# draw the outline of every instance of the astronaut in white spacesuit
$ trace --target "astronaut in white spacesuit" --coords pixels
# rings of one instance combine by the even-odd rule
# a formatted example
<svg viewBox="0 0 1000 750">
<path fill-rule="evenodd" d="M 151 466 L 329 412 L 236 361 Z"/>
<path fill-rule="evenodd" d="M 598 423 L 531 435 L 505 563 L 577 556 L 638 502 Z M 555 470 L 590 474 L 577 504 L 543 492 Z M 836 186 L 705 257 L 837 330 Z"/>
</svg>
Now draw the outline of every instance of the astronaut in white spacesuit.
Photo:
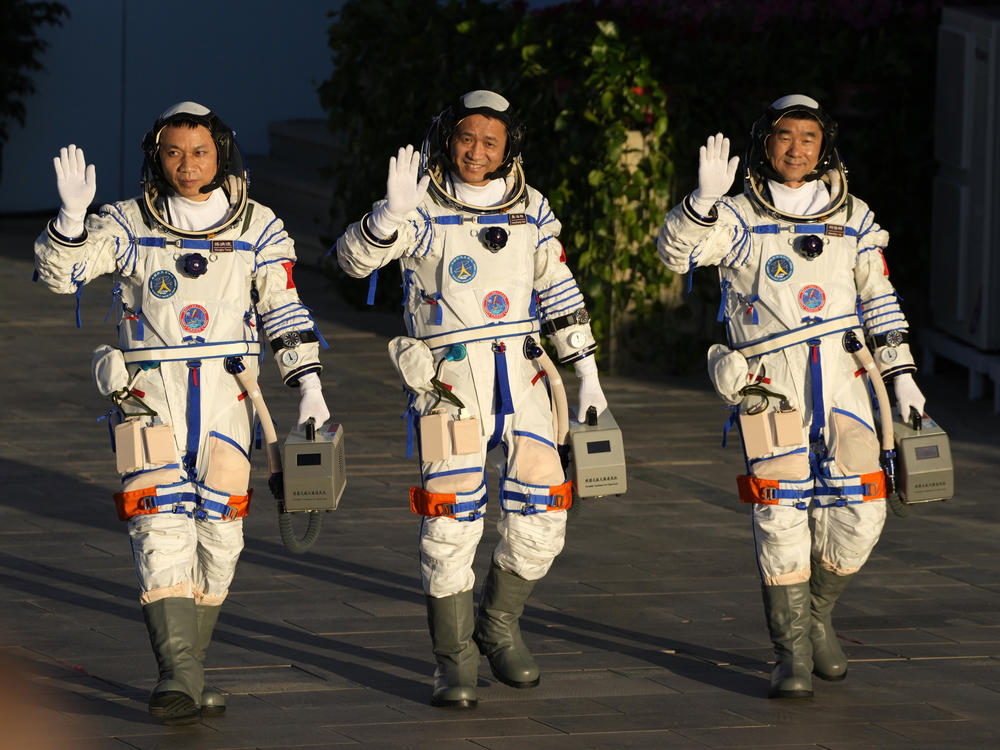
<svg viewBox="0 0 1000 750">
<path fill-rule="evenodd" d="M 160 675 L 149 699 L 149 713 L 170 723 L 185 723 L 226 709 L 222 695 L 204 685 L 203 662 L 221 606 L 228 593 L 243 542 L 242 520 L 249 507 L 250 451 L 256 415 L 236 375 L 245 371 L 256 381 L 263 341 L 272 350 L 285 383 L 301 391 L 299 424 L 313 418 L 320 425 L 330 416 L 321 393 L 318 328 L 299 298 L 291 273 L 296 259 L 292 240 L 269 208 L 248 199 L 245 165 L 230 130 L 209 108 L 184 101 L 163 112 L 142 141 L 145 163 L 141 196 L 103 206 L 96 215 L 85 213 L 96 193 L 95 169 L 74 144 L 63 148 L 54 160 L 61 209 L 35 243 L 36 275 L 53 292 L 79 295 L 84 284 L 104 274 L 113 274 L 113 313 L 118 333 L 118 344 L 95 350 L 93 369 L 100 392 L 113 399 L 113 443 L 123 488 L 115 497 L 119 518 L 127 522 L 144 615 Z"/>
<path fill-rule="evenodd" d="M 924 400 L 911 375 L 916 369 L 908 346 L 908 325 L 891 284 L 883 252 L 889 239 L 865 203 L 847 192 L 846 176 L 836 148 L 836 124 L 813 98 L 793 94 L 774 101 L 753 126 L 745 166 L 744 194 L 728 197 L 739 159 L 729 157 L 729 141 L 721 133 L 709 138 L 700 155 L 698 188 L 668 213 L 657 240 L 659 257 L 678 274 L 703 266 L 718 266 L 722 293 L 719 318 L 726 326 L 730 346 L 714 345 L 708 352 L 709 372 L 719 396 L 733 408 L 743 442 L 748 472 L 738 480 L 740 500 L 752 504 L 753 530 L 767 621 L 776 656 L 769 693 L 770 697 L 811 697 L 813 674 L 831 681 L 845 678 L 848 663 L 831 624 L 832 608 L 854 574 L 865 564 L 881 533 L 892 454 L 880 450 L 865 371 L 852 351 L 865 338 L 883 380 L 893 383 L 898 407 L 905 418 L 912 407 L 922 412 Z"/>
<path fill-rule="evenodd" d="M 539 330 L 548 334 L 562 363 L 572 363 L 580 379 L 579 418 L 593 405 L 599 414 L 608 405 L 599 384 L 594 354 L 596 348 L 584 302 L 557 237 L 561 226 L 544 196 L 525 183 L 520 156 L 524 129 L 506 99 L 492 91 L 469 91 L 434 119 L 420 153 L 408 145 L 390 160 L 386 198 L 346 231 L 336 246 L 340 266 L 351 276 L 362 277 L 397 259 L 403 276 L 406 335 L 392 340 L 389 352 L 410 395 L 409 417 L 420 443 L 422 487 L 411 487 L 411 509 L 421 516 L 419 539 L 420 567 L 437 667 L 431 705 L 474 708 L 480 651 L 487 656 L 493 673 L 503 683 L 523 689 L 539 684 L 539 670 L 520 635 L 518 620 L 528 596 L 562 549 L 572 492 L 556 447 L 549 391 L 539 361 Z M 482 533 L 486 500 L 485 462 L 488 451 L 502 445 L 505 457 L 500 498 L 499 539 L 483 589 L 478 614 L 473 623 L 473 557 Z"/>
</svg>

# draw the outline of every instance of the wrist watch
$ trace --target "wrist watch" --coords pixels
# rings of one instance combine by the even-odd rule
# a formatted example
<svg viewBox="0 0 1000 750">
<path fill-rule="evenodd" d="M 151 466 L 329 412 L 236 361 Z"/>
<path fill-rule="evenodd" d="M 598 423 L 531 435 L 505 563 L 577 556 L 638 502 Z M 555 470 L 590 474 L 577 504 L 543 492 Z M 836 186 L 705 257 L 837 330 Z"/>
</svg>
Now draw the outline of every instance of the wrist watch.
<svg viewBox="0 0 1000 750">
<path fill-rule="evenodd" d="M 542 325 L 543 330 L 548 334 L 552 334 L 561 329 L 573 325 L 589 323 L 591 318 L 588 311 L 582 307 L 565 315 L 545 321 Z"/>
<path fill-rule="evenodd" d="M 294 349 L 303 343 L 310 343 L 318 341 L 318 337 L 315 331 L 288 331 L 275 338 L 270 342 L 273 351 L 276 353 L 284 349 Z"/>
</svg>

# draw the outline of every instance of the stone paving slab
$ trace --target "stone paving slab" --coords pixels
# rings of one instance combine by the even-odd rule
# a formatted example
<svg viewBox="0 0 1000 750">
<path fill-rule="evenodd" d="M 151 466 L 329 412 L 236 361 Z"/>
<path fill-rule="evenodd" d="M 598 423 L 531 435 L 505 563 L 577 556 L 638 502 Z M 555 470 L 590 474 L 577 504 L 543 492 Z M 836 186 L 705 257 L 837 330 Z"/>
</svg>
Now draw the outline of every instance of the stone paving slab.
<svg viewBox="0 0 1000 750">
<path fill-rule="evenodd" d="M 256 458 L 254 506 L 246 522 L 246 547 L 208 659 L 208 680 L 228 694 L 228 715 L 186 727 L 166 727 L 150 719 L 144 705 L 156 671 L 136 597 L 127 537 L 110 504 L 116 485 L 103 415 L 108 408 L 90 383 L 90 351 L 110 339 L 108 283 L 97 281 L 81 296 L 82 330 L 74 327 L 75 301 L 31 285 L 31 240 L 45 222 L 40 218 L 0 218 L 0 312 L 6 406 L 0 416 L 0 727 L 0 748 L 103 750 L 290 748 L 592 748 L 985 748 L 1000 743 L 1000 510 L 995 489 L 1000 452 L 1000 420 L 985 401 L 966 402 L 961 374 L 942 370 L 922 382 L 931 414 L 950 431 L 958 491 L 953 501 L 913 506 L 907 519 L 890 515 L 880 544 L 837 610 L 837 625 L 851 664 L 846 682 L 816 684 L 812 701 L 769 701 L 766 694 L 770 652 L 754 565 L 747 508 L 734 500 L 734 476 L 743 469 L 738 449 L 720 447 L 725 412 L 702 378 L 603 378 L 604 386 L 626 438 L 630 489 L 624 497 L 582 502 L 572 514 L 566 548 L 527 606 L 522 629 L 544 672 L 539 688 L 519 691 L 500 685 L 481 663 L 479 707 L 470 713 L 435 709 L 427 705 L 433 666 L 417 569 L 416 522 L 404 499 L 417 470 L 405 456 L 400 385 L 385 353 L 387 339 L 401 330 L 394 314 L 354 309 L 334 296 L 320 273 L 297 269 L 296 280 L 330 344 L 323 381 L 334 416 L 345 425 L 349 478 L 341 508 L 325 516 L 321 539 L 307 554 L 292 555 L 282 545 L 260 458 Z M 296 393 L 283 387 L 267 364 L 262 383 L 281 435 L 297 409 Z M 485 573 L 496 534 L 491 514 L 475 561 L 478 575 Z"/>
</svg>

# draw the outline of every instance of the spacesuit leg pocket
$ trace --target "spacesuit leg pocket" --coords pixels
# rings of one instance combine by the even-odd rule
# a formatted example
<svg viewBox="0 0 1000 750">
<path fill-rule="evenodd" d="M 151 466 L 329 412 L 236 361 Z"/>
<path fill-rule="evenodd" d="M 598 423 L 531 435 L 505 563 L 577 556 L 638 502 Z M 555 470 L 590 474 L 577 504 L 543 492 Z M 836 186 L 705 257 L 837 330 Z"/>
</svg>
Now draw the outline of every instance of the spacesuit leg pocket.
<svg viewBox="0 0 1000 750">
<path fill-rule="evenodd" d="M 864 474 L 878 470 L 879 445 L 875 430 L 858 415 L 833 407 L 831 416 L 832 436 L 831 453 L 837 468 L 844 475 Z"/>
<path fill-rule="evenodd" d="M 208 463 L 204 484 L 213 490 L 234 495 L 246 495 L 249 486 L 250 462 L 245 452 L 232 439 L 217 432 L 210 432 L 208 440 L 209 444 Z"/>
</svg>

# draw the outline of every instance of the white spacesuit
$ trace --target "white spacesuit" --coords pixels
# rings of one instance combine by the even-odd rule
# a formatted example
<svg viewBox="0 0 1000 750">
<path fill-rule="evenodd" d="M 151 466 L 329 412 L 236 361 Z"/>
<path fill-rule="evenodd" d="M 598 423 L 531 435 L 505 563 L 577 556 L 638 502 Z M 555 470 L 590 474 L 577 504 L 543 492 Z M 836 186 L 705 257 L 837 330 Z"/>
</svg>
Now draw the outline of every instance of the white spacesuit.
<svg viewBox="0 0 1000 750">
<path fill-rule="evenodd" d="M 94 356 L 94 374 L 102 394 L 115 399 L 113 442 L 123 490 L 115 496 L 119 518 L 127 521 L 143 608 L 161 675 L 150 699 L 150 713 L 173 723 L 224 710 L 221 694 L 204 689 L 201 663 L 243 545 L 242 520 L 248 509 L 254 410 L 235 373 L 245 368 L 256 379 L 262 341 L 270 343 L 285 383 L 301 389 L 300 423 L 311 416 L 321 424 L 329 415 L 319 389 L 318 329 L 298 296 L 292 276 L 295 254 L 291 238 L 269 208 L 248 199 L 245 167 L 229 129 L 204 106 L 185 101 L 163 112 L 144 139 L 145 172 L 141 197 L 103 206 L 98 213 L 83 217 L 96 189 L 93 166 L 86 167 L 83 152 L 70 145 L 54 160 L 63 207 L 35 244 L 37 277 L 53 292 L 79 295 L 83 285 L 105 273 L 115 276 L 112 313 L 117 323 L 118 345 L 99 347 Z"/>
<path fill-rule="evenodd" d="M 525 183 L 519 155 L 523 131 L 505 99 L 491 91 L 473 91 L 436 117 L 422 149 L 424 176 L 418 181 L 421 155 L 408 146 L 391 159 L 387 200 L 376 203 L 371 213 L 349 227 L 337 244 L 338 261 L 347 274 L 362 278 L 395 259 L 401 264 L 407 336 L 392 340 L 389 352 L 411 396 L 408 415 L 420 442 L 422 487 L 411 488 L 411 509 L 422 516 L 419 543 L 422 576 L 438 667 L 432 704 L 474 707 L 478 652 L 472 640 L 473 557 L 482 533 L 487 495 L 485 465 L 487 451 L 502 445 L 506 458 L 500 494 L 500 538 L 486 582 L 474 636 L 499 680 L 521 688 L 538 684 L 538 670 L 519 635 L 516 621 L 535 582 L 543 577 L 562 548 L 572 493 L 556 446 L 549 390 L 537 357 L 540 329 L 548 333 L 562 363 L 574 363 L 581 378 L 580 415 L 592 404 L 600 411 L 606 407 L 592 356 L 596 349 L 582 295 L 567 265 L 558 236 L 560 226 L 544 196 Z"/>
<path fill-rule="evenodd" d="M 851 336 L 867 339 L 883 379 L 893 379 L 900 408 L 923 408 L 923 400 L 911 377 L 915 367 L 908 346 L 907 325 L 882 256 L 889 239 L 866 204 L 847 192 L 846 176 L 835 147 L 836 125 L 812 98 L 794 94 L 775 101 L 753 127 L 747 158 L 744 194 L 726 198 L 739 159 L 729 159 L 729 142 L 718 133 L 701 150 L 698 189 L 668 213 L 657 240 L 659 255 L 667 266 L 680 274 L 702 266 L 718 265 L 722 295 L 719 319 L 725 322 L 730 346 L 714 345 L 708 353 L 709 372 L 718 393 L 734 410 L 746 454 L 747 474 L 738 478 L 740 500 L 753 504 L 753 528 L 766 611 L 777 658 L 770 691 L 773 698 L 812 695 L 810 672 L 832 681 L 845 677 L 847 665 L 832 628 L 830 612 L 851 577 L 864 565 L 879 537 L 885 518 L 886 479 L 883 473 L 893 457 L 881 454 L 864 368 L 847 346 Z"/>
</svg>

